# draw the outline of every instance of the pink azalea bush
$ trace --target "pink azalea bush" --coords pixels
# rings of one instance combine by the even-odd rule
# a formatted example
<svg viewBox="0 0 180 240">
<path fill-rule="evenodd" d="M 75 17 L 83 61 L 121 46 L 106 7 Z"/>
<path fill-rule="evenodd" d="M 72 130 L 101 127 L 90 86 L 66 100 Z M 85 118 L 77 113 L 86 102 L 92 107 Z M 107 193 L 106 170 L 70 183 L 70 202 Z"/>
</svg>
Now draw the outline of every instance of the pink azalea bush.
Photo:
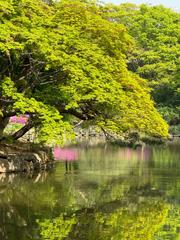
<svg viewBox="0 0 180 240">
<path fill-rule="evenodd" d="M 73 149 L 62 149 L 59 147 L 55 147 L 54 150 L 54 156 L 55 160 L 61 160 L 70 161 L 74 161 L 78 159 L 78 155 L 77 150 Z"/>
<path fill-rule="evenodd" d="M 24 115 L 20 116 L 14 116 L 10 118 L 10 123 L 18 123 L 23 125 L 27 123 L 28 119 L 29 116 L 27 115 Z"/>
</svg>

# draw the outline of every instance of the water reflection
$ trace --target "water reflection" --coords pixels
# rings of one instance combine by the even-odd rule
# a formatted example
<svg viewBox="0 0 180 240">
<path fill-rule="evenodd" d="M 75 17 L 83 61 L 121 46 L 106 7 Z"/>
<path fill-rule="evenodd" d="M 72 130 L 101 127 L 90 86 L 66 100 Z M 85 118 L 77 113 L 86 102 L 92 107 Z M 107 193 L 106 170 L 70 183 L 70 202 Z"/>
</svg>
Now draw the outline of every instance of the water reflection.
<svg viewBox="0 0 180 240">
<path fill-rule="evenodd" d="M 56 161 L 63 161 L 65 165 L 66 173 L 73 173 L 77 171 L 78 169 L 78 161 L 77 163 L 78 157 L 78 153 L 77 149 L 69 148 L 63 148 L 63 149 L 57 146 L 54 149 L 54 157 Z"/>
<path fill-rule="evenodd" d="M 57 146 L 57 147 L 54 148 L 54 156 L 55 160 L 71 161 L 76 161 L 78 158 L 78 153 L 76 149 L 64 148 L 63 149 Z"/>
<path fill-rule="evenodd" d="M 126 240 L 147 240 L 178 239 L 180 226 L 180 203 L 179 192 L 180 184 L 179 171 L 180 167 L 179 156 L 179 147 L 175 145 L 161 147 L 132 149 L 112 147 L 107 145 L 103 147 L 84 147 L 64 149 L 56 149 L 56 153 L 60 154 L 62 161 L 57 161 L 54 169 L 49 172 L 44 172 L 27 176 L 23 175 L 0 175 L 0 239 L 15 240 L 42 239 L 61 240 L 105 240 L 113 239 L 117 240 L 121 239 Z"/>
</svg>

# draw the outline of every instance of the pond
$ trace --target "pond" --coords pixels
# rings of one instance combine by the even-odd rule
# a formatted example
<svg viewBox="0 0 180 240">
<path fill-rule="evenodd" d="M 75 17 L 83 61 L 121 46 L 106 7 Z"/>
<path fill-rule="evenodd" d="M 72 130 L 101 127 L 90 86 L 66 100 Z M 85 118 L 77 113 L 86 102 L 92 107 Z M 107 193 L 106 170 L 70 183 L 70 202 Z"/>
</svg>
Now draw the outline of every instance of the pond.
<svg viewBox="0 0 180 240">
<path fill-rule="evenodd" d="M 180 143 L 172 143 L 166 146 L 144 147 L 140 147 L 136 149 L 122 148 L 115 146 L 104 145 L 98 146 L 91 146 L 82 145 L 63 150 L 55 148 L 56 159 L 62 158 L 68 161 L 55 161 L 55 167 L 48 172 L 43 172 L 39 174 L 28 175 L 20 174 L 0 175 L 0 239 L 5 240 L 65 240 L 159 240 L 176 240 L 180 239 Z"/>
</svg>

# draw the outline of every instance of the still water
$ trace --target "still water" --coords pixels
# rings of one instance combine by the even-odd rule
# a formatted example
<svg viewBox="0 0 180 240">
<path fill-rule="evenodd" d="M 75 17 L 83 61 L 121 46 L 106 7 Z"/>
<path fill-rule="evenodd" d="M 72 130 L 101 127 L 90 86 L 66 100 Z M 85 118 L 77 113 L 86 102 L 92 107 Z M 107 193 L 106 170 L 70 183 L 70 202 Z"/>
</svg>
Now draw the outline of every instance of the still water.
<svg viewBox="0 0 180 240">
<path fill-rule="evenodd" d="M 55 158 L 61 161 L 56 161 L 55 166 L 51 171 L 32 175 L 0 175 L 0 240 L 94 240 L 180 240 L 180 145 L 176 143 L 166 146 L 146 147 L 134 149 L 122 148 L 107 145 L 94 147 L 84 146 L 80 146 L 67 149 L 55 149 Z M 66 162 L 61 160 L 66 158 Z"/>
</svg>

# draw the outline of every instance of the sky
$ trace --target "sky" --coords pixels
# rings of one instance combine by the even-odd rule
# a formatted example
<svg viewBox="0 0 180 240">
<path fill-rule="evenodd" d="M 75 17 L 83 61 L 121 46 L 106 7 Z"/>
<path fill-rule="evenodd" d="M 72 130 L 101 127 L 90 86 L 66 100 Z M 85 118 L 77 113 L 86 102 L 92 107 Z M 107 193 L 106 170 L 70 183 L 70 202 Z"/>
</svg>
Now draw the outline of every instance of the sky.
<svg viewBox="0 0 180 240">
<path fill-rule="evenodd" d="M 157 5 L 162 4 L 167 7 L 172 8 L 179 11 L 180 9 L 180 0 L 106 0 L 103 2 L 109 2 L 113 3 L 118 4 L 126 2 L 129 2 L 137 4 L 145 3 L 148 4 Z"/>
</svg>

